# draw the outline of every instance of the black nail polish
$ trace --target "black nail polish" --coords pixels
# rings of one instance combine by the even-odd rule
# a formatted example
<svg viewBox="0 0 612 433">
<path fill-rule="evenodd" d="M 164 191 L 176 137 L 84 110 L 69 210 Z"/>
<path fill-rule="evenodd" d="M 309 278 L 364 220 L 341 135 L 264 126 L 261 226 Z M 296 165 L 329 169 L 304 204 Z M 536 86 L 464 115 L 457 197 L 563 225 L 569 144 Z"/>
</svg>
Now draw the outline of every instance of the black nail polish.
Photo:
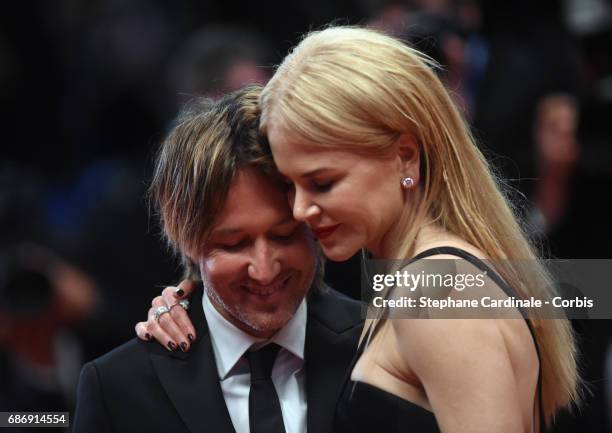
<svg viewBox="0 0 612 433">
<path fill-rule="evenodd" d="M 181 350 L 184 352 L 188 351 L 187 350 L 187 343 L 185 342 L 181 342 L 180 345 Z"/>
<path fill-rule="evenodd" d="M 182 298 L 184 296 L 184 292 L 183 289 L 178 288 L 175 293 L 176 293 L 177 296 Z"/>
<path fill-rule="evenodd" d="M 170 340 L 167 344 L 168 348 L 172 351 L 176 350 L 177 347 L 175 343 L 171 341 Z"/>
<path fill-rule="evenodd" d="M 192 342 L 194 341 L 195 337 L 190 333 L 189 332 L 188 337 L 189 341 Z"/>
<path fill-rule="evenodd" d="M 145 335 L 145 339 L 148 341 L 151 341 L 152 339 L 152 338 L 151 334 L 147 332 Z"/>
</svg>

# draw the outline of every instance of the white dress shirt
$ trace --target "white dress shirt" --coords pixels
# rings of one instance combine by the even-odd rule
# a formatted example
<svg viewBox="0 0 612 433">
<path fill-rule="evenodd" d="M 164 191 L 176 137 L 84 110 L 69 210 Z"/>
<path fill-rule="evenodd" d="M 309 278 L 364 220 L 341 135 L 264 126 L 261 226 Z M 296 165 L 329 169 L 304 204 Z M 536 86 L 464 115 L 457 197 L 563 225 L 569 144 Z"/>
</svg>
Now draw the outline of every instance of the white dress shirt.
<svg viewBox="0 0 612 433">
<path fill-rule="evenodd" d="M 202 302 L 211 337 L 212 345 L 222 392 L 236 433 L 250 433 L 249 412 L 250 370 L 247 360 L 242 356 L 254 344 L 262 345 L 266 340 L 254 337 L 241 330 L 224 318 L 214 307 L 205 292 Z M 281 346 L 280 350 L 272 370 L 272 379 L 279 398 L 286 433 L 306 433 L 306 415 L 307 411 L 305 385 L 304 354 L 307 312 L 306 301 L 303 300 L 294 315 L 286 325 L 269 340 Z"/>
</svg>

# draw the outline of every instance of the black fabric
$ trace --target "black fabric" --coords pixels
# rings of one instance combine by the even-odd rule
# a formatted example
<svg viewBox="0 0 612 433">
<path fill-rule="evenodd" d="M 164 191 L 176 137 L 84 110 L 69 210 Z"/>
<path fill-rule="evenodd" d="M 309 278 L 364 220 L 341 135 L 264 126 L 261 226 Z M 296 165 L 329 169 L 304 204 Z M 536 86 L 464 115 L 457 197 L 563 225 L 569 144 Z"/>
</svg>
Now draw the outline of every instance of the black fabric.
<svg viewBox="0 0 612 433">
<path fill-rule="evenodd" d="M 429 433 L 440 433 L 439 428 L 433 413 L 422 407 L 391 393 L 364 382 L 352 381 L 350 377 L 353 369 L 364 350 L 366 345 L 362 342 L 358 349 L 356 354 L 346 375 L 336 409 L 335 426 L 335 433 L 369 433 L 378 431 L 388 433 L 410 432 Z M 415 256 L 411 262 L 435 255 L 444 254 L 452 255 L 465 259 L 487 274 L 508 296 L 517 296 L 515 291 L 495 272 L 485 263 L 480 259 L 465 251 L 454 247 L 437 247 L 425 251 Z M 525 320 L 533 339 L 538 357 L 540 368 L 538 379 L 537 400 L 539 411 L 540 432 L 545 432 L 545 426 L 542 409 L 542 376 L 539 349 L 535 335 L 529 320 Z"/>
<path fill-rule="evenodd" d="M 221 390 L 208 328 L 203 312 L 201 300 L 201 289 L 192 296 L 192 307 L 189 312 L 198 337 L 188 352 L 170 352 L 159 344 L 134 339 L 84 366 L 78 388 L 76 413 L 72 421 L 73 431 L 79 433 L 188 432 L 235 433 Z M 311 295 L 308 300 L 305 351 L 307 414 L 307 427 L 309 432 L 332 433 L 334 405 L 338 397 L 344 375 L 357 348 L 357 341 L 362 328 L 361 304 L 329 288 L 324 293 Z"/>
<path fill-rule="evenodd" d="M 251 378 L 251 385 L 249 393 L 249 413 L 250 433 L 285 433 L 285 429 L 282 414 L 279 398 L 273 383 L 271 375 L 273 366 L 280 348 L 277 344 L 272 343 L 260 349 L 246 352 L 246 357 L 249 363 Z"/>
<path fill-rule="evenodd" d="M 373 432 L 400 433 L 414 432 L 423 433 L 440 433 L 434 414 L 420 406 L 391 393 L 364 382 L 352 381 L 350 376 L 355 365 L 362 354 L 366 345 L 362 341 L 348 371 L 336 408 L 334 433 L 369 433 Z"/>
</svg>

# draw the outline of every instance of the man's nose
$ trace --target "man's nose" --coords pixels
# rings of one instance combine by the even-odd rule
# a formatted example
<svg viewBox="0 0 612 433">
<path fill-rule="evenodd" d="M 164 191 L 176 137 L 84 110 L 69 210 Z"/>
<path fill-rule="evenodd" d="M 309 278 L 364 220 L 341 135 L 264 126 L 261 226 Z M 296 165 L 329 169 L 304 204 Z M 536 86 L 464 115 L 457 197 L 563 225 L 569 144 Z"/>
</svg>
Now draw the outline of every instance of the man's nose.
<svg viewBox="0 0 612 433">
<path fill-rule="evenodd" d="M 317 204 L 313 202 L 309 194 L 301 188 L 297 187 L 293 193 L 293 197 L 290 198 L 294 218 L 299 221 L 303 221 L 307 222 L 314 217 L 319 215 L 321 211 Z"/>
<path fill-rule="evenodd" d="M 248 268 L 248 274 L 251 279 L 261 285 L 266 285 L 271 283 L 277 278 L 281 271 L 280 256 L 282 253 L 278 246 L 272 245 L 265 239 L 257 239 L 252 250 L 252 254 Z"/>
</svg>

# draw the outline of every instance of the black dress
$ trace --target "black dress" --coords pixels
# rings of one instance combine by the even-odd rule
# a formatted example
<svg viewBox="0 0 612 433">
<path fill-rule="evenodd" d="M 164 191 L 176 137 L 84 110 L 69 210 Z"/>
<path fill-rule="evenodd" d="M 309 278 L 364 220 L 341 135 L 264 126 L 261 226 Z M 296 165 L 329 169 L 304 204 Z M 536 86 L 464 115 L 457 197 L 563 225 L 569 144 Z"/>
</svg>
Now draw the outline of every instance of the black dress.
<svg viewBox="0 0 612 433">
<path fill-rule="evenodd" d="M 435 433 L 440 431 L 433 413 L 426 409 L 409 401 L 367 383 L 356 381 L 350 379 L 353 368 L 363 352 L 366 345 L 362 341 L 352 362 L 346 378 L 336 407 L 335 426 L 335 433 L 404 433 L 408 432 L 423 433 Z M 465 259 L 484 272 L 509 296 L 516 296 L 514 290 L 507 285 L 502 278 L 480 259 L 463 250 L 452 247 L 439 247 L 422 252 L 412 259 L 412 262 L 425 257 L 442 254 L 453 255 Z M 540 432 L 545 432 L 541 400 L 541 365 L 538 377 L 537 399 L 540 427 Z M 525 320 L 534 341 L 539 362 L 540 356 L 536 338 L 530 322 Z"/>
</svg>

